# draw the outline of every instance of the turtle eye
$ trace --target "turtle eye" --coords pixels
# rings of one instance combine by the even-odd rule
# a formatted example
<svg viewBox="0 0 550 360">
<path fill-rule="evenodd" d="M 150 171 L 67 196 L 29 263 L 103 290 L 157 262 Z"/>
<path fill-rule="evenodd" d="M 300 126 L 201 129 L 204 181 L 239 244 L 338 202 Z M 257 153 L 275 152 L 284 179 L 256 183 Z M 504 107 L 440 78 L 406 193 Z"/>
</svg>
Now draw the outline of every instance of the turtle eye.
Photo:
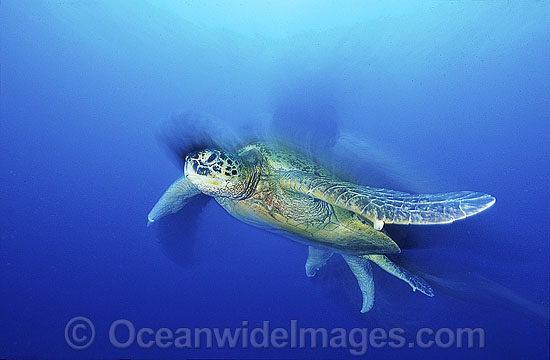
<svg viewBox="0 0 550 360">
<path fill-rule="evenodd" d="M 212 154 L 208 157 L 206 161 L 207 163 L 211 163 L 216 160 L 217 156 L 214 152 L 213 154 Z"/>
</svg>

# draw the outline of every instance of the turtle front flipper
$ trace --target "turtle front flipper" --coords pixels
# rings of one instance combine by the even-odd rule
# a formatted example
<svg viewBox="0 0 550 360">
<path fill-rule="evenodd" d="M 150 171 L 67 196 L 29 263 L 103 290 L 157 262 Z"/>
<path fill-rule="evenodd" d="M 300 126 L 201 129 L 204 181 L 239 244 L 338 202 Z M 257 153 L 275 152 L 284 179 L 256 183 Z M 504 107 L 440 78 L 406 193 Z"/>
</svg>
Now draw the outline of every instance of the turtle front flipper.
<svg viewBox="0 0 550 360">
<path fill-rule="evenodd" d="M 433 290 L 429 284 L 421 278 L 415 275 L 391 261 L 387 256 L 383 255 L 366 255 L 362 257 L 366 260 L 367 259 L 375 263 L 388 273 L 404 281 L 410 285 L 414 291 L 418 290 L 424 294 L 433 298 L 434 294 Z"/>
<path fill-rule="evenodd" d="M 165 192 L 155 205 L 148 215 L 148 226 L 157 220 L 169 214 L 179 212 L 191 198 L 192 197 L 201 193 L 185 176 L 182 176 L 171 185 Z"/>
<path fill-rule="evenodd" d="M 373 222 L 373 227 L 378 230 L 382 229 L 384 223 L 403 224 L 438 224 L 449 223 L 478 213 L 492 206 L 495 202 L 495 198 L 484 193 L 465 191 L 435 194 L 412 194 L 396 191 L 362 186 L 324 176 L 317 176 L 299 171 L 286 171 L 280 173 L 280 183 L 284 188 L 311 196 L 327 202 L 335 206 L 344 208 L 368 219 Z"/>
<path fill-rule="evenodd" d="M 371 265 L 370 266 L 370 261 L 363 257 L 342 254 L 342 256 L 355 276 L 361 290 L 363 298 L 361 313 L 368 312 L 373 307 L 375 290 L 374 289 L 374 283 Z"/>
</svg>

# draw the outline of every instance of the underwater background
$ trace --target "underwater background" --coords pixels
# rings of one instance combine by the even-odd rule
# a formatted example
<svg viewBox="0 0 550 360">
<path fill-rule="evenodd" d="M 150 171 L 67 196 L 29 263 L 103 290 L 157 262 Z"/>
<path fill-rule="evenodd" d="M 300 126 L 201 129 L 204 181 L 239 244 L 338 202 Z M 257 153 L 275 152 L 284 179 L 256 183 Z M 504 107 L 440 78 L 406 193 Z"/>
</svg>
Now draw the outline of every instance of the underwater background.
<svg viewBox="0 0 550 360">
<path fill-rule="evenodd" d="M 549 355 L 550 107 L 550 7 L 547 1 L 465 2 L 169 1 L 2 0 L 1 5 L 0 246 L 0 358 L 315 358 L 326 359 L 351 357 L 350 348 L 251 348 L 142 348 L 136 344 L 120 350 L 109 341 L 109 328 L 116 319 L 128 319 L 138 328 L 217 328 L 258 327 L 268 320 L 271 328 L 286 327 L 295 319 L 302 328 L 403 328 L 409 342 L 420 328 L 483 328 L 486 337 L 483 348 L 432 347 L 369 348 L 366 357 L 548 359 Z M 209 131 L 208 126 L 197 129 L 195 118 L 213 118 L 221 132 L 246 140 L 260 133 L 284 139 L 323 159 L 357 183 L 414 192 L 476 190 L 496 196 L 496 205 L 479 215 L 449 225 L 394 228 L 404 250 L 398 258 L 433 284 L 436 295 L 430 299 L 373 266 L 377 298 L 371 312 L 360 314 L 361 296 L 357 283 L 343 261 L 333 258 L 314 279 L 305 276 L 306 247 L 235 220 L 213 201 L 199 201 L 147 228 L 147 213 L 182 170 L 166 143 L 166 134 L 193 138 L 193 131 Z M 67 323 L 76 316 L 87 317 L 96 326 L 95 342 L 82 351 L 70 348 L 65 337 Z"/>
</svg>

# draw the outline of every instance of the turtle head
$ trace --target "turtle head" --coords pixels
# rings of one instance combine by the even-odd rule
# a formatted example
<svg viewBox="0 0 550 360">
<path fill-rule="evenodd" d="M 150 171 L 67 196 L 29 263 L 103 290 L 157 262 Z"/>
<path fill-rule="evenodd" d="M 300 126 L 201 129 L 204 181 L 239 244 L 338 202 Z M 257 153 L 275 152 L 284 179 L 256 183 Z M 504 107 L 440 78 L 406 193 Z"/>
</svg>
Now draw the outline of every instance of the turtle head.
<svg viewBox="0 0 550 360">
<path fill-rule="evenodd" d="M 210 149 L 206 149 L 201 151 L 191 152 L 186 157 L 184 171 L 186 177 L 203 193 L 207 195 L 237 198 L 243 195 L 246 189 L 246 176 L 242 162 L 236 155 L 223 151 Z"/>
</svg>

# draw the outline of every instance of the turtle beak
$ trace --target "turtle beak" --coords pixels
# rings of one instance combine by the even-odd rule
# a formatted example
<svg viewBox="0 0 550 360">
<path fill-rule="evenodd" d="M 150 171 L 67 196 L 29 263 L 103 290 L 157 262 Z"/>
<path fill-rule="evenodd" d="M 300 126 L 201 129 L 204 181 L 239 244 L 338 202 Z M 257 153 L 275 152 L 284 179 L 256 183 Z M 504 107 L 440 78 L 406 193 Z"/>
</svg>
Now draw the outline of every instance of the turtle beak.
<svg viewBox="0 0 550 360">
<path fill-rule="evenodd" d="M 184 174 L 187 178 L 187 176 L 195 174 L 195 172 L 193 169 L 193 160 L 196 160 L 198 157 L 196 152 L 192 152 L 187 155 L 185 159 L 184 170 Z"/>
<path fill-rule="evenodd" d="M 191 160 L 187 160 L 184 167 L 184 176 L 189 179 L 192 183 L 195 183 L 196 181 L 200 181 L 200 177 L 201 178 L 198 174 L 197 175 L 193 169 Z"/>
<path fill-rule="evenodd" d="M 193 161 L 191 157 L 189 156 L 187 157 L 186 158 L 184 168 L 184 174 L 187 178 L 191 173 L 191 175 L 195 173 L 193 169 L 192 163 Z"/>
<path fill-rule="evenodd" d="M 187 160 L 184 165 L 184 176 L 187 177 L 188 175 L 188 166 L 189 162 Z"/>
</svg>

